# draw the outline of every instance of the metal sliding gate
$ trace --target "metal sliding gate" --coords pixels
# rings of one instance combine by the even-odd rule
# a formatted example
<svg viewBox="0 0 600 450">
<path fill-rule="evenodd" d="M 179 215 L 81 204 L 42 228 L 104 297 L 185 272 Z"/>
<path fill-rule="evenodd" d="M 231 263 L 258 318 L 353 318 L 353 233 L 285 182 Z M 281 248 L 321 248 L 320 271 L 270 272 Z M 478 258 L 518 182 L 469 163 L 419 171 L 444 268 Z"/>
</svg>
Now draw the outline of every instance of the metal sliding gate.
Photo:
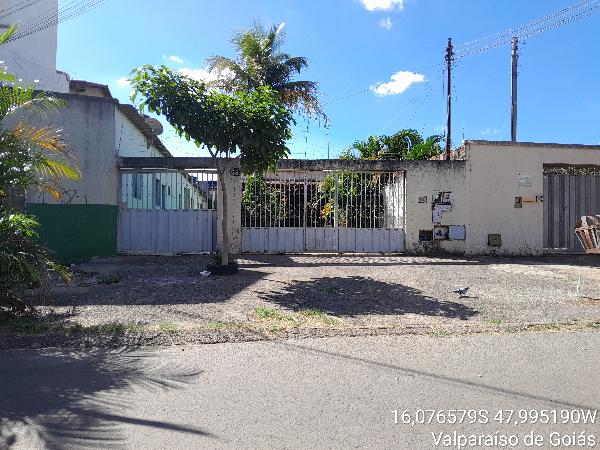
<svg viewBox="0 0 600 450">
<path fill-rule="evenodd" d="M 544 249 L 583 252 L 584 250 L 575 234 L 576 223 L 582 216 L 600 214 L 600 169 L 554 168 L 547 168 L 544 177 L 544 232 L 543 239 Z"/>
<path fill-rule="evenodd" d="M 213 171 L 185 171 L 181 170 L 165 171 L 155 171 L 121 170 L 121 201 L 119 213 L 118 240 L 118 251 L 122 253 L 153 254 L 194 253 L 212 252 L 216 250 L 217 222 L 216 200 L 217 196 L 217 174 Z"/>
<path fill-rule="evenodd" d="M 282 171 L 262 176 L 249 176 L 245 179 L 242 198 L 242 252 L 290 253 L 313 252 L 400 252 L 404 250 L 404 204 L 405 180 L 403 172 L 375 172 L 321 171 L 309 172 Z"/>
</svg>

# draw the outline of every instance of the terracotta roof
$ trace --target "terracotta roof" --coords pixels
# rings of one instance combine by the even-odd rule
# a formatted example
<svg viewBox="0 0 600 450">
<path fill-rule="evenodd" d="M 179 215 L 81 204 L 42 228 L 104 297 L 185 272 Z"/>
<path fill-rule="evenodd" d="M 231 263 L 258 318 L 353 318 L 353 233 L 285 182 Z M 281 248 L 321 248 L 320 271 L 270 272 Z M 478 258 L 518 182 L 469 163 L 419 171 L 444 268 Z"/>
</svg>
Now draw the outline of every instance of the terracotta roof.
<svg viewBox="0 0 600 450">
<path fill-rule="evenodd" d="M 154 133 L 143 117 L 134 106 L 126 104 L 117 104 L 118 109 L 140 130 L 146 139 L 147 143 L 153 145 L 165 156 L 171 157 L 172 155 L 157 136 Z"/>
<path fill-rule="evenodd" d="M 70 80 L 69 84 L 69 88 L 79 92 L 79 90 L 83 91 L 88 88 L 95 88 L 99 89 L 103 92 L 105 96 L 109 98 L 113 98 L 108 86 L 101 84 L 87 81 L 83 80 Z"/>
</svg>

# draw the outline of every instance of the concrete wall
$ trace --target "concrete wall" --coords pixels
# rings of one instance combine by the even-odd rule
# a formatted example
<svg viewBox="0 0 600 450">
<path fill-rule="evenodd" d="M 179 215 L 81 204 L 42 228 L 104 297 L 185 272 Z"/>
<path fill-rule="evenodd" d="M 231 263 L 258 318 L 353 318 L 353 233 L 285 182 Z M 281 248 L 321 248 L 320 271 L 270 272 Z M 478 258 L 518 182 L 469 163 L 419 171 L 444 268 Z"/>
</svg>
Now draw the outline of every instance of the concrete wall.
<svg viewBox="0 0 600 450">
<path fill-rule="evenodd" d="M 438 225 L 449 226 L 461 226 L 465 225 L 466 198 L 465 161 L 421 161 L 407 169 L 406 176 L 405 226 L 406 234 L 406 252 L 417 254 L 436 252 L 463 253 L 465 249 L 465 240 L 445 240 L 419 241 L 419 234 L 421 230 L 433 230 L 436 225 L 433 221 L 433 197 L 439 192 L 451 192 L 452 203 L 450 211 L 441 212 L 441 220 Z M 467 230 L 467 239 L 469 234 Z"/>
<path fill-rule="evenodd" d="M 471 254 L 539 255 L 543 253 L 543 204 L 539 196 L 543 196 L 543 166 L 560 164 L 569 165 L 591 165 L 600 166 L 600 146 L 593 146 L 473 141 L 466 143 L 467 172 L 466 197 L 467 238 L 465 252 Z M 502 245 L 498 247 L 488 247 L 488 234 L 501 234 Z M 521 197 L 528 200 L 523 202 L 522 208 L 515 208 L 515 197 Z"/>
<path fill-rule="evenodd" d="M 229 245 L 231 254 L 237 254 L 241 253 L 241 212 L 242 190 L 242 177 L 239 172 L 239 160 L 235 159 L 227 162 L 221 162 L 225 170 L 225 175 L 222 180 L 226 185 L 228 212 L 226 220 L 228 225 Z M 224 217 L 222 207 L 222 190 L 219 185 L 217 200 L 218 209 L 217 228 L 217 248 L 221 250 L 222 244 L 222 221 Z"/>
<path fill-rule="evenodd" d="M 57 26 L 51 26 L 45 29 L 0 46 L 0 59 L 9 72 L 30 83 L 39 80 L 35 85 L 41 90 L 65 93 L 69 91 L 69 84 L 66 74 L 57 72 L 56 67 L 57 39 Z M 6 31 L 6 26 L 17 25 L 19 29 L 25 31 L 28 25 L 42 17 L 47 17 L 56 13 L 58 5 L 58 0 L 42 0 L 29 3 L 25 8 L 19 8 L 16 0 L 0 2 L 2 6 L 6 6 L 9 14 L 5 17 L 0 18 L 0 33 Z"/>
<path fill-rule="evenodd" d="M 115 100 L 67 94 L 59 96 L 67 101 L 68 106 L 45 119 L 42 123 L 50 123 L 54 126 L 63 128 L 63 137 L 76 157 L 77 162 L 82 174 L 81 180 L 77 181 L 64 180 L 60 185 L 71 200 L 71 204 L 95 204 L 118 205 L 118 170 L 115 166 Z M 61 203 L 48 194 L 41 194 L 35 191 L 29 191 L 27 200 L 31 203 Z"/>
<path fill-rule="evenodd" d="M 109 205 L 62 205 L 40 204 L 27 204 L 27 213 L 35 216 L 40 224 L 39 233 L 41 243 L 50 249 L 52 256 L 65 263 L 91 258 L 95 256 L 100 257 L 112 256 L 116 253 L 117 241 L 117 225 L 118 207 Z"/>
</svg>

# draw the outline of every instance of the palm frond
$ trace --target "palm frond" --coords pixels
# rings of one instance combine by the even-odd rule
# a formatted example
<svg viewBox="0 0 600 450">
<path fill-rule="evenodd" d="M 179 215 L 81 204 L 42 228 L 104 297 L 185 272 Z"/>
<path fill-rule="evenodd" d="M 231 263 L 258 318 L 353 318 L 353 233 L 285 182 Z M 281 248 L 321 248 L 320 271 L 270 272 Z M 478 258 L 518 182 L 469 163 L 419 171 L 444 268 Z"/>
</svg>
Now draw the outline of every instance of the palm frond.
<svg viewBox="0 0 600 450">
<path fill-rule="evenodd" d="M 47 126 L 39 126 L 33 125 L 20 121 L 10 132 L 14 138 L 52 153 L 66 155 L 68 154 L 68 146 L 63 140 L 61 135 L 62 129 L 58 129 Z"/>
<path fill-rule="evenodd" d="M 54 159 L 43 158 L 34 166 L 39 174 L 44 177 L 57 180 L 66 179 L 76 180 L 80 179 L 80 172 L 66 162 Z"/>
<path fill-rule="evenodd" d="M 17 26 L 15 25 L 11 25 L 4 33 L 0 34 L 0 45 L 4 44 L 14 35 L 17 30 Z"/>
</svg>

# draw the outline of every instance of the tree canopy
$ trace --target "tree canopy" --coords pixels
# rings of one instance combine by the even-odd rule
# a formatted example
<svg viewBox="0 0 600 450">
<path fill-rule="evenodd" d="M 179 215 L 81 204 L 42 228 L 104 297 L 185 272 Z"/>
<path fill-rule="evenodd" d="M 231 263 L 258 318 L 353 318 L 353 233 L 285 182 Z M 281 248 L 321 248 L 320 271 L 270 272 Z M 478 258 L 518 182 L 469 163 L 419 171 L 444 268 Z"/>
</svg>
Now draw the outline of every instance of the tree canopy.
<svg viewBox="0 0 600 450">
<path fill-rule="evenodd" d="M 316 82 L 295 79 L 309 64 L 307 58 L 300 56 L 293 56 L 281 50 L 285 41 L 284 23 L 267 29 L 258 21 L 252 28 L 236 32 L 231 39 L 237 54 L 237 59 L 217 55 L 207 59 L 209 70 L 218 75 L 218 79 L 210 84 L 226 92 L 252 91 L 261 86 L 267 86 L 276 91 L 281 102 L 289 108 L 296 111 L 301 110 L 309 116 L 326 118 L 318 98 L 318 87 Z"/>
<path fill-rule="evenodd" d="M 345 159 L 389 159 L 412 160 L 421 160 L 428 159 L 441 153 L 442 151 L 441 143 L 444 137 L 440 135 L 434 135 L 424 139 L 419 132 L 413 129 L 405 129 L 389 136 L 370 136 L 364 141 L 356 141 L 346 150 L 342 153 L 341 157 Z"/>
<path fill-rule="evenodd" d="M 213 157 L 239 156 L 242 168 L 246 173 L 261 172 L 275 166 L 278 160 L 288 156 L 289 152 L 285 141 L 291 138 L 290 125 L 293 121 L 291 112 L 279 102 L 276 94 L 269 87 L 258 87 L 250 91 L 235 92 L 231 95 L 208 89 L 205 83 L 192 79 L 163 66 L 153 66 L 147 65 L 135 70 L 131 83 L 135 92 L 134 97 L 141 95 L 139 106 L 155 113 L 164 115 L 179 135 L 194 141 L 198 146 L 205 145 Z"/>
</svg>

